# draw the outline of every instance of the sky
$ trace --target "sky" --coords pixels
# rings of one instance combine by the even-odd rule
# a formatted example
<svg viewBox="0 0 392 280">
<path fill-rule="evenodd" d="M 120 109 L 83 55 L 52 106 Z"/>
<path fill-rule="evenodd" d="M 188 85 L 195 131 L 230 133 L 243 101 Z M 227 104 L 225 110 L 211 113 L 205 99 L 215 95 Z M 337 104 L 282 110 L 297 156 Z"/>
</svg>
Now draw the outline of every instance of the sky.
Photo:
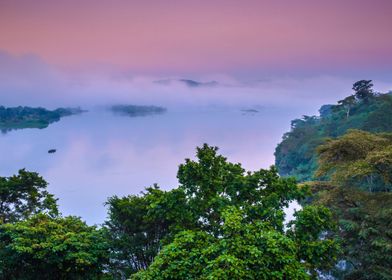
<svg viewBox="0 0 392 280">
<path fill-rule="evenodd" d="M 8 104 L 24 103 L 77 102 L 74 97 L 79 97 L 82 103 L 90 97 L 103 102 L 113 98 L 115 102 L 125 96 L 141 102 L 168 100 L 182 102 L 185 95 L 194 95 L 176 84 L 170 88 L 157 88 L 154 81 L 169 78 L 188 78 L 204 81 L 217 80 L 221 89 L 203 90 L 202 97 L 184 98 L 190 103 L 211 98 L 213 102 L 235 102 L 246 99 L 250 103 L 256 100 L 292 104 L 294 100 L 307 102 L 311 95 L 313 103 L 333 101 L 348 94 L 354 81 L 361 79 L 373 79 L 379 90 L 387 90 L 392 88 L 389 75 L 392 69 L 392 16 L 392 0 L 336 0 L 324 1 L 304 0 L 292 1 L 246 0 L 242 1 L 226 0 L 195 1 L 109 0 L 0 0 L 0 84 L 1 103 Z M 222 92 L 229 92 L 229 98 L 225 95 L 219 100 Z M 236 98 L 235 90 L 243 93 Z M 140 91 L 149 92 L 154 94 L 141 94 Z M 325 99 L 326 89 L 329 97 Z"/>
</svg>

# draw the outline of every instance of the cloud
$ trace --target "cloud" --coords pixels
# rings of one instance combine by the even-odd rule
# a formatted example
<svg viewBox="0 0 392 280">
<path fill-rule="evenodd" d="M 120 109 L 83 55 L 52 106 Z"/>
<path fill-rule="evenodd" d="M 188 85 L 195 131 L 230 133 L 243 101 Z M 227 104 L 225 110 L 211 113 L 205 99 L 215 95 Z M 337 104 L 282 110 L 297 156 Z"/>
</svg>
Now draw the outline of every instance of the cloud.
<svg viewBox="0 0 392 280">
<path fill-rule="evenodd" d="M 223 107 L 283 107 L 303 113 L 315 113 L 322 104 L 335 102 L 351 92 L 351 85 L 356 79 L 344 77 L 325 76 L 284 77 L 272 76 L 249 82 L 243 82 L 224 74 L 199 77 L 158 77 L 137 75 L 119 71 L 98 71 L 92 68 L 92 71 L 76 72 L 65 71 L 48 64 L 36 55 L 30 55 L 15 56 L 5 52 L 0 52 L 0 104 L 7 106 L 27 105 L 32 106 L 46 106 L 51 108 L 59 106 L 79 106 L 90 107 L 121 103 L 137 104 L 160 105 L 172 108 L 188 108 L 212 106 Z M 203 85 L 207 85 L 211 81 L 218 81 L 212 86 L 202 86 L 194 87 L 182 81 L 194 80 Z M 388 90 L 388 84 L 380 83 L 384 90 Z M 156 83 L 166 79 L 171 83 Z"/>
</svg>

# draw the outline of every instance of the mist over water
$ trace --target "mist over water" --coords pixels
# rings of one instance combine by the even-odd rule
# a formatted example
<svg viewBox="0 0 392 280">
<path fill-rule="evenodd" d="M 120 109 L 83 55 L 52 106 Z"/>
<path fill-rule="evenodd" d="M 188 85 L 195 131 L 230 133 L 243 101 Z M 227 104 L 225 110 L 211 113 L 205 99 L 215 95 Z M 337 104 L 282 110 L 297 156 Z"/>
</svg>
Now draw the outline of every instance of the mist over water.
<svg viewBox="0 0 392 280">
<path fill-rule="evenodd" d="M 65 106 L 81 106 L 86 107 L 103 106 L 121 103 L 148 105 L 156 105 L 180 108 L 186 107 L 195 108 L 208 106 L 229 107 L 248 106 L 282 107 L 301 114 L 315 114 L 320 105 L 333 102 L 350 94 L 352 83 L 361 78 L 372 78 L 380 91 L 390 90 L 391 84 L 383 81 L 382 77 L 362 77 L 342 75 L 338 76 L 312 74 L 292 76 L 285 74 L 240 78 L 224 74 L 196 75 L 142 75 L 124 70 L 114 69 L 107 66 L 93 67 L 94 70 L 65 70 L 54 66 L 47 63 L 38 56 L 30 54 L 17 56 L 0 51 L 0 104 L 6 106 L 44 106 L 50 108 Z M 191 87 L 179 80 L 190 79 L 206 83 L 204 86 Z M 158 83 L 163 80 L 170 83 Z"/>
</svg>

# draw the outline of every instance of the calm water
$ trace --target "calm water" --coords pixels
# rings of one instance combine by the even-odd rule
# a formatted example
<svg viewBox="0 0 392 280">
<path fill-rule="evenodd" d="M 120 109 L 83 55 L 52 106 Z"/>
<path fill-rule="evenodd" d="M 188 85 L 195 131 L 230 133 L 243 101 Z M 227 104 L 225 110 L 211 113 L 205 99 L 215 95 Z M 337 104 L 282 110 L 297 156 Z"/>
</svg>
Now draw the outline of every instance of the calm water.
<svg viewBox="0 0 392 280">
<path fill-rule="evenodd" d="M 206 143 L 220 147 L 220 152 L 234 162 L 241 162 L 246 169 L 253 170 L 267 167 L 274 163 L 273 150 L 289 126 L 290 121 L 295 115 L 287 113 L 282 109 L 265 109 L 256 114 L 244 114 L 239 109 L 211 110 L 170 110 L 164 115 L 133 118 L 118 116 L 102 110 L 93 110 L 81 115 L 67 117 L 45 129 L 28 129 L 12 131 L 6 134 L 0 135 L 0 151 L 2 158 L 0 162 L 0 176 L 9 176 L 16 173 L 21 168 L 40 173 L 49 183 L 49 191 L 58 197 L 60 208 L 64 215 L 79 215 L 90 224 L 103 222 L 107 216 L 104 203 L 110 195 L 118 195 L 137 194 L 147 186 L 157 183 L 166 190 L 177 186 L 176 174 L 178 165 L 188 157 L 194 157 L 195 147 Z M 58 150 L 53 155 L 46 152 L 53 147 Z"/>
</svg>

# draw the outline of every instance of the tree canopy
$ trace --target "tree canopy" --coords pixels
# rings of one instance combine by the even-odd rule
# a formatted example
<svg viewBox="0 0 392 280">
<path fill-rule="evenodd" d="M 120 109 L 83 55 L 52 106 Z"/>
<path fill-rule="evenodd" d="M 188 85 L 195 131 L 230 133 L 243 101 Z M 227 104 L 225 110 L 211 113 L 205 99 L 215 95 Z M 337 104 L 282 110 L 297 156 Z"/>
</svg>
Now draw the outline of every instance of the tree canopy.
<svg viewBox="0 0 392 280">
<path fill-rule="evenodd" d="M 360 100 L 367 102 L 374 96 L 374 93 L 372 87 L 373 87 L 372 80 L 362 80 L 355 82 L 352 89 L 355 91 L 355 97 Z"/>
<path fill-rule="evenodd" d="M 110 198 L 107 203 L 109 210 L 108 219 L 102 228 L 86 225 L 79 217 L 62 217 L 57 210 L 56 199 L 46 191 L 47 183 L 36 173 L 21 170 L 18 175 L 1 179 L 3 210 L 3 222 L 0 226 L 0 279 L 36 279 L 37 275 L 42 279 L 125 279 L 129 277 L 136 279 L 311 279 L 328 270 L 336 263 L 339 247 L 334 238 L 336 229 L 331 212 L 322 205 L 308 206 L 295 214 L 295 220 L 285 224 L 285 209 L 293 201 L 303 199 L 310 194 L 307 187 L 297 185 L 295 178 L 281 178 L 274 167 L 247 172 L 239 163 L 232 163 L 218 153 L 218 148 L 206 144 L 197 148 L 195 159 L 187 159 L 179 167 L 177 175 L 180 186 L 169 191 L 164 191 L 154 184 L 139 195 Z"/>
<path fill-rule="evenodd" d="M 340 226 L 337 235 L 341 245 L 340 266 L 332 271 L 338 279 L 358 279 L 362 280 L 391 279 L 392 271 L 392 218 L 392 182 L 391 178 L 392 170 L 392 134 L 382 133 L 372 133 L 356 130 L 350 130 L 346 135 L 333 139 L 329 139 L 317 149 L 319 160 L 319 166 L 317 174 L 323 176 L 328 175 L 331 181 L 307 183 L 315 194 L 311 205 L 321 205 L 329 208 Z"/>
<path fill-rule="evenodd" d="M 325 144 L 318 147 L 317 150 L 319 157 L 319 167 L 316 174 L 320 176 L 328 174 L 335 184 L 341 184 L 355 186 L 366 189 L 371 192 L 378 191 L 392 191 L 392 134 L 387 134 L 383 133 L 375 134 L 357 130 L 351 130 L 346 134 L 336 139 L 328 139 Z"/>
<path fill-rule="evenodd" d="M 179 168 L 178 175 L 180 185 L 177 190 L 185 195 L 185 199 L 170 206 L 185 213 L 187 223 L 182 223 L 173 228 L 180 229 L 169 242 L 166 242 L 149 267 L 131 277 L 137 279 L 306 279 L 316 275 L 318 271 L 329 268 L 334 264 L 338 247 L 335 241 L 329 238 L 329 233 L 335 229 L 331 214 L 325 207 L 309 207 L 297 213 L 297 219 L 288 225 L 290 230 L 286 230 L 284 222 L 284 209 L 293 200 L 304 198 L 308 189 L 298 187 L 293 179 L 280 178 L 274 168 L 247 173 L 240 165 L 228 162 L 226 158 L 217 153 L 218 148 L 205 145 L 197 149 L 196 160 L 187 159 Z M 159 212 L 161 208 L 155 208 L 157 204 L 150 204 L 150 210 Z M 319 238 L 323 233 L 324 239 Z"/>
<path fill-rule="evenodd" d="M 108 261 L 108 251 L 102 230 L 87 225 L 76 217 L 62 217 L 57 208 L 57 199 L 47 191 L 47 182 L 35 172 L 29 172 L 23 169 L 16 175 L 9 177 L 0 177 L 0 279 L 19 280 L 38 279 L 100 279 L 104 274 L 104 268 Z"/>
<path fill-rule="evenodd" d="M 55 218 L 51 217 L 46 214 L 41 213 L 22 221 L 0 225 L 0 278 L 14 280 L 43 279 L 98 279 L 103 274 L 104 266 L 107 262 L 107 255 L 106 243 L 101 232 L 94 227 L 88 226 L 78 218 L 70 216 L 65 218 L 59 217 Z"/>
<path fill-rule="evenodd" d="M 316 149 L 319 145 L 323 144 L 327 138 L 336 137 L 343 135 L 350 129 L 357 129 L 369 132 L 392 132 L 392 98 L 392 94 L 376 94 L 372 89 L 373 84 L 369 81 L 362 80 L 355 83 L 353 86 L 354 93 L 339 101 L 337 105 L 323 105 L 320 109 L 320 116 L 303 116 L 303 118 L 292 121 L 291 130 L 284 135 L 282 140 L 275 149 L 275 163 L 280 175 L 285 176 L 293 176 L 300 181 L 307 181 L 315 179 L 315 172 L 318 167 L 318 161 Z"/>
<path fill-rule="evenodd" d="M 324 206 L 331 210 L 334 218 L 339 223 L 336 237 L 341 245 L 338 265 L 330 271 L 336 279 L 362 280 L 391 279 L 392 272 L 391 259 L 392 237 L 390 229 L 392 224 L 391 214 L 392 164 L 392 99 L 391 93 L 383 94 L 373 92 L 372 80 L 361 80 L 353 84 L 353 94 L 339 101 L 337 105 L 322 105 L 319 117 L 305 117 L 292 121 L 292 130 L 284 135 L 283 140 L 276 149 L 276 164 L 280 174 L 287 176 L 292 175 L 309 186 L 314 194 L 303 202 L 307 205 Z"/>
<path fill-rule="evenodd" d="M 140 270 L 145 269 L 149 266 L 161 248 L 162 244 L 170 240 L 173 235 L 181 228 L 187 227 L 189 216 L 183 206 L 185 197 L 182 191 L 176 190 L 169 191 L 167 192 L 160 190 L 158 186 L 149 187 L 142 195 L 131 195 L 120 198 L 116 196 L 109 198 L 107 203 L 108 207 L 108 219 L 105 224 L 106 233 L 106 237 L 110 245 L 110 264 L 109 268 L 112 274 L 119 278 L 128 276 Z"/>
<path fill-rule="evenodd" d="M 310 207 L 298 214 L 298 218 L 294 223 L 288 234 L 278 231 L 267 222 L 261 220 L 249 221 L 243 211 L 233 206 L 229 206 L 222 212 L 223 222 L 220 227 L 221 235 L 216 237 L 203 230 L 185 231 L 178 234 L 173 242 L 163 248 L 150 267 L 146 270 L 136 274 L 130 279 L 246 279 L 311 279 L 309 271 L 316 273 L 316 268 L 329 267 L 333 263 L 337 247 L 331 239 L 320 240 L 319 235 L 324 231 L 331 230 L 331 214 L 323 207 Z M 311 229 L 310 233 L 306 231 Z"/>
<path fill-rule="evenodd" d="M 318 189 L 315 193 L 313 205 L 321 205 L 327 207 L 331 210 L 336 220 L 338 221 L 339 229 L 337 237 L 341 245 L 341 249 L 339 257 L 340 261 L 340 265 L 333 271 L 334 275 L 337 279 L 358 280 L 368 280 L 391 279 L 392 269 L 392 193 L 388 192 L 382 192 L 372 193 L 345 185 L 341 186 L 335 186 L 330 183 L 318 183 L 312 186 Z"/>
<path fill-rule="evenodd" d="M 48 193 L 47 188 L 47 182 L 35 172 L 29 172 L 21 168 L 18 173 L 19 174 L 9 177 L 0 177 L 0 224 L 2 223 L 15 222 L 29 217 L 35 214 L 45 212 L 52 216 L 58 215 L 58 212 L 56 200 L 52 194 Z"/>
</svg>

